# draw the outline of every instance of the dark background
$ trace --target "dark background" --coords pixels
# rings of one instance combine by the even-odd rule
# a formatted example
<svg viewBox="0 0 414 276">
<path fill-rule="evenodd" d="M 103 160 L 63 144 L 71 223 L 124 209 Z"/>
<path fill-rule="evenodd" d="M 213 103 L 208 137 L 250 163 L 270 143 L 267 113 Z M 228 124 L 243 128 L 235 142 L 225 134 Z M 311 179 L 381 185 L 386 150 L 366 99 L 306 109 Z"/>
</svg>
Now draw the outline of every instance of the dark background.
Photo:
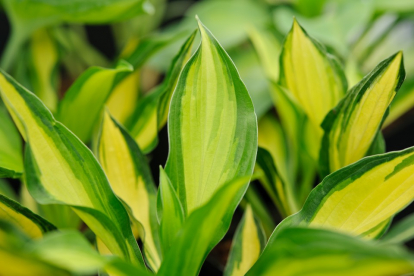
<svg viewBox="0 0 414 276">
<path fill-rule="evenodd" d="M 401 150 L 414 145 L 414 110 L 411 110 L 383 131 L 385 138 L 387 151 L 392 151 Z M 220 275 L 225 264 L 226 258 L 231 245 L 231 240 L 238 223 L 242 215 L 242 211 L 238 209 L 235 214 L 231 227 L 229 231 L 223 240 L 211 253 L 204 264 L 200 275 Z M 107 57 L 112 60 L 116 57 L 117 53 L 111 28 L 105 25 L 95 26 L 86 26 L 89 42 Z M 168 153 L 168 140 L 166 126 L 159 134 L 159 143 L 156 149 L 149 155 L 151 169 L 156 183 L 158 183 L 159 164 L 164 165 L 166 161 Z M 3 51 L 10 32 L 10 26 L 4 11 L 0 11 L 0 53 Z M 252 183 L 259 191 L 272 213 L 276 222 L 280 222 L 280 218 L 270 199 L 257 183 Z M 414 211 L 414 204 L 412 204 L 394 218 L 393 224 Z M 174 21 L 180 20 L 179 17 L 166 20 L 162 22 L 161 26 L 165 26 Z M 414 242 L 409 242 L 407 245 L 414 250 Z"/>
</svg>

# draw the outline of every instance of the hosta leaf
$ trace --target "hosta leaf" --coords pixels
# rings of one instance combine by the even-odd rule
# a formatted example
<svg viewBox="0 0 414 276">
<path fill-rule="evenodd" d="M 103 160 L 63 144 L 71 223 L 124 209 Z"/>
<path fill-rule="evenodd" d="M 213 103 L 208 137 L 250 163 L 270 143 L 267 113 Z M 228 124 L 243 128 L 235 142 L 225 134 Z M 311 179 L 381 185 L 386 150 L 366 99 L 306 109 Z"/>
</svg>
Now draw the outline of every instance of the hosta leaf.
<svg viewBox="0 0 414 276">
<path fill-rule="evenodd" d="M 368 157 L 335 172 L 326 177 L 310 194 L 301 211 L 280 224 L 280 228 L 289 225 L 304 224 L 319 227 L 334 229 L 342 232 L 374 238 L 380 234 L 390 219 L 407 205 L 414 200 L 414 147 L 402 151 L 389 153 Z"/>
<path fill-rule="evenodd" d="M 106 103 L 106 105 L 110 112 L 113 117 L 122 124 L 124 124 L 129 116 L 130 116 L 136 108 L 138 101 L 139 96 L 140 74 L 141 73 L 139 70 L 135 70 L 118 83 L 114 88 Z"/>
<path fill-rule="evenodd" d="M 67 271 L 56 267 L 34 257 L 28 253 L 18 250 L 11 248 L 4 248 L 0 247 L 0 259 L 2 260 L 2 264 L 1 271 L 3 275 L 18 275 L 27 276 L 31 275 L 54 276 L 67 276 L 72 275 Z"/>
<path fill-rule="evenodd" d="M 274 159 L 270 152 L 263 148 L 259 147 L 257 157 L 257 164 L 256 171 L 261 172 L 259 178 L 260 181 L 275 204 L 282 217 L 286 217 L 294 213 L 295 213 L 292 208 L 296 209 L 297 207 L 290 205 L 293 203 L 292 198 L 291 187 L 287 187 L 288 184 L 282 180 L 275 165 Z"/>
<path fill-rule="evenodd" d="M 63 22 L 74 22 L 94 24 L 114 22 L 128 19 L 140 13 L 144 13 L 146 9 L 150 8 L 148 2 L 143 0 L 124 0 L 118 1 L 112 0 L 108 1 L 90 0 L 79 2 L 68 0 L 55 1 L 51 0 L 41 0 L 34 2 L 30 0 L 5 0 L 4 6 L 12 16 L 13 21 L 34 22 L 40 21 L 49 24 Z"/>
<path fill-rule="evenodd" d="M 187 219 L 181 230 L 176 236 L 171 248 L 174 250 L 169 250 L 163 261 L 160 269 L 158 275 L 197 275 L 205 258 L 212 248 L 221 240 L 228 229 L 236 206 L 233 203 L 234 199 L 239 199 L 240 192 L 244 191 L 245 183 L 249 181 L 250 177 L 242 177 L 229 182 L 221 186 L 209 200 L 201 207 L 195 210 Z"/>
<path fill-rule="evenodd" d="M 18 131 L 12 121 L 4 107 L 2 103 L 0 106 L 0 178 L 6 177 L 9 178 L 18 178 L 23 172 L 22 143 Z"/>
<path fill-rule="evenodd" d="M 106 176 L 101 167 L 89 149 L 71 132 L 63 125 L 54 119 L 50 112 L 36 96 L 21 86 L 6 73 L 0 72 L 0 93 L 7 107 L 26 142 L 25 176 L 29 191 L 40 204 L 60 204 L 72 206 L 75 211 L 88 226 L 110 248 L 111 252 L 135 263 L 143 263 L 137 244 L 132 234 L 127 213 L 121 203 L 113 193 Z"/>
<path fill-rule="evenodd" d="M 277 81 L 279 77 L 279 66 L 278 62 L 281 48 L 281 43 L 279 42 L 271 31 L 254 28 L 252 28 L 249 32 L 250 39 L 252 42 L 263 66 L 263 68 L 268 78 L 273 81 Z"/>
<path fill-rule="evenodd" d="M 199 27 L 202 39 L 201 45 L 188 62 L 181 73 L 177 86 L 172 98 L 168 122 L 170 150 L 169 155 L 165 169 L 177 192 L 184 209 L 186 216 L 204 203 L 227 181 L 241 175 L 247 175 L 252 172 L 256 155 L 257 141 L 257 124 L 251 99 L 233 63 L 227 54 L 207 29 L 199 21 Z M 237 204 L 239 198 L 233 202 Z"/>
<path fill-rule="evenodd" d="M 301 106 L 312 123 L 318 136 L 323 135 L 319 127 L 325 116 L 339 101 L 346 92 L 346 78 L 335 58 L 328 54 L 324 48 L 310 37 L 307 34 L 295 20 L 292 28 L 287 36 L 282 50 L 281 57 L 280 80 L 281 84 L 289 90 Z"/>
<path fill-rule="evenodd" d="M 169 110 L 169 106 L 173 92 L 175 88 L 181 71 L 183 67 L 188 60 L 190 56 L 195 37 L 198 32 L 193 32 L 185 42 L 178 53 L 175 57 L 162 84 L 156 88 L 141 100 L 134 112 L 126 123 L 127 128 L 129 129 L 131 134 L 145 153 L 151 151 L 156 145 L 158 141 L 158 130 L 162 128 L 166 123 Z"/>
<path fill-rule="evenodd" d="M 414 80 L 407 80 L 398 92 L 392 102 L 390 106 L 390 110 L 389 114 L 384 121 L 383 128 L 387 127 L 407 112 L 413 108 L 414 104 Z"/>
<path fill-rule="evenodd" d="M 295 97 L 306 113 L 316 125 L 320 124 L 325 116 L 338 102 L 342 97 L 346 91 L 346 79 L 336 60 L 326 52 L 326 50 L 317 42 L 307 35 L 297 21 L 294 21 L 293 26 L 286 38 L 281 55 L 281 70 L 280 81 Z"/>
<path fill-rule="evenodd" d="M 123 127 L 110 117 L 109 113 L 105 112 L 100 135 L 98 149 L 100 162 L 108 178 L 114 193 L 129 207 L 132 220 L 137 220 L 142 226 L 144 230 L 143 237 L 145 256 L 152 269 L 157 270 L 160 264 L 158 233 L 158 225 L 156 215 L 156 190 L 146 158 L 143 154 L 134 140 Z"/>
<path fill-rule="evenodd" d="M 157 213 L 160 224 L 160 235 L 162 244 L 163 254 L 164 255 L 167 253 L 175 239 L 175 237 L 181 228 L 184 222 L 184 212 L 180 201 L 167 175 L 164 170 L 160 166 L 160 183 L 157 201 L 158 211 Z"/>
<path fill-rule="evenodd" d="M 244 275 L 253 265 L 259 257 L 265 245 L 265 236 L 261 224 L 254 214 L 250 205 L 248 205 L 244 215 L 238 226 L 234 236 L 231 249 L 225 269 L 224 275 L 228 276 L 233 275 Z"/>
<path fill-rule="evenodd" d="M 324 175 L 337 170 L 360 159 L 366 155 L 383 121 L 384 115 L 387 111 L 388 107 L 403 81 L 405 76 L 402 53 L 400 52 L 382 62 L 360 82 L 350 90 L 342 101 L 327 116 L 322 125 L 325 131 L 321 152 L 320 163 Z"/>
<path fill-rule="evenodd" d="M 58 98 L 56 89 L 57 83 L 57 71 L 59 55 L 57 46 L 46 29 L 40 29 L 33 34 L 30 43 L 29 52 L 30 50 L 30 68 L 29 72 L 31 76 L 31 80 L 33 91 L 45 104 L 52 112 L 56 112 Z"/>
<path fill-rule="evenodd" d="M 86 142 L 90 139 L 95 126 L 98 122 L 103 107 L 111 92 L 112 92 L 115 81 L 118 74 L 132 71 L 132 66 L 122 60 L 115 69 L 109 69 L 97 67 L 91 67 L 81 75 L 69 89 L 66 93 L 64 98 L 59 104 L 58 110 L 56 118 L 78 136 L 82 141 Z"/>
<path fill-rule="evenodd" d="M 105 256 L 99 255 L 81 233 L 71 230 L 66 230 L 47 235 L 42 239 L 26 246 L 29 252 L 39 259 L 77 274 L 88 275 L 96 274 L 99 270 L 103 269 L 108 271 L 112 275 L 126 276 L 131 275 L 153 275 L 142 268 L 136 267 L 114 256 Z"/>
<path fill-rule="evenodd" d="M 414 238 L 414 215 L 411 214 L 400 221 L 395 225 L 391 227 L 391 229 L 386 233 L 382 239 L 383 242 L 389 244 L 402 244 L 411 240 Z"/>
<path fill-rule="evenodd" d="M 283 230 L 278 234 L 274 243 L 268 244 L 265 250 L 257 262 L 247 275 L 274 275 L 277 270 L 277 275 L 283 276 L 298 275 L 316 275 L 320 276 L 337 275 L 373 276 L 402 275 L 411 274 L 414 270 L 414 256 L 410 253 L 406 252 L 403 248 L 397 247 L 381 246 L 371 241 L 338 233 L 320 229 L 298 228 L 289 228 Z"/>
<path fill-rule="evenodd" d="M 133 66 L 135 71 L 127 75 L 121 77 L 121 78 L 114 88 L 114 90 L 111 95 L 106 104 L 111 112 L 112 116 L 120 122 L 120 123 L 125 124 L 137 108 L 138 97 L 139 95 L 140 73 L 139 69 L 156 53 L 182 36 L 183 34 L 179 33 L 172 36 L 154 35 L 136 42 L 132 39 L 127 45 L 119 58 L 124 59 Z"/>
<path fill-rule="evenodd" d="M 39 238 L 43 236 L 47 232 L 51 231 L 56 230 L 56 227 L 49 222 L 43 218 L 37 215 L 25 207 L 1 194 L 0 195 L 0 218 L 10 222 L 19 228 L 23 232 L 32 238 Z"/>
<path fill-rule="evenodd" d="M 288 145 L 284 132 L 281 126 L 275 117 L 270 114 L 267 114 L 260 119 L 258 125 L 258 143 L 259 147 L 266 149 L 272 156 L 277 167 L 281 178 L 286 182 L 291 182 L 292 178 L 288 169 L 289 166 Z"/>
<path fill-rule="evenodd" d="M 1 61 L 1 67 L 8 70 L 19 50 L 21 45 L 25 42 L 32 32 L 40 28 L 65 22 L 98 24 L 122 21 L 147 12 L 151 12 L 153 8 L 151 4 L 145 0 L 111 0 L 107 1 L 95 0 L 76 1 L 68 0 L 62 0 L 58 1 L 52 0 L 40 0 L 36 1 L 28 0 L 6 0 L 2 2 L 12 26 L 12 33 L 9 41 Z"/>
</svg>

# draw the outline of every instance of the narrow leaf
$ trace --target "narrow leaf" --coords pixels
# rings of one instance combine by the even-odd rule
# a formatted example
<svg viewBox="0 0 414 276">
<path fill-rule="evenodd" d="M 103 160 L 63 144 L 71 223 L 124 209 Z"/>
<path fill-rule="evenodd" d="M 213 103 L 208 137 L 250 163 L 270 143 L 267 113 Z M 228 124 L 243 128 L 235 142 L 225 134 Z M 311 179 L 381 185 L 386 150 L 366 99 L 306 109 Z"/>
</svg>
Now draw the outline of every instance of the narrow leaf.
<svg viewBox="0 0 414 276">
<path fill-rule="evenodd" d="M 360 159 L 366 155 L 380 128 L 389 105 L 402 83 L 405 77 L 405 72 L 403 66 L 403 57 L 401 51 L 382 62 L 360 82 L 352 88 L 343 100 L 329 113 L 324 121 L 322 126 L 325 131 L 321 149 L 320 165 L 324 175 L 337 170 Z"/>
<path fill-rule="evenodd" d="M 160 183 L 157 202 L 158 210 L 157 214 L 160 224 L 160 235 L 162 244 L 163 254 L 164 256 L 168 252 L 175 239 L 175 237 L 181 228 L 184 222 L 184 212 L 180 201 L 167 175 L 164 170 L 160 166 Z"/>
<path fill-rule="evenodd" d="M 69 89 L 66 93 L 64 98 L 59 104 L 58 110 L 56 118 L 73 132 L 84 142 L 88 142 L 91 137 L 94 128 L 98 122 L 104 105 L 111 93 L 118 73 L 132 72 L 132 66 L 122 60 L 115 69 L 109 69 L 98 67 L 91 67 L 81 75 Z"/>
<path fill-rule="evenodd" d="M 144 263 L 131 230 L 127 213 L 121 203 L 113 193 L 106 176 L 101 167 L 89 149 L 71 132 L 63 125 L 54 119 L 51 113 L 35 95 L 21 86 L 6 73 L 0 72 L 0 93 L 19 130 L 26 141 L 25 176 L 29 191 L 38 202 L 44 204 L 60 204 L 72 206 L 76 212 L 81 218 L 111 250 L 115 254 L 134 263 Z"/>
<path fill-rule="evenodd" d="M 114 193 L 127 205 L 131 215 L 132 221 L 136 220 L 141 224 L 144 229 L 143 237 L 145 257 L 152 269 L 157 270 L 160 264 L 158 232 L 158 225 L 156 215 L 156 190 L 146 158 L 134 140 L 122 126 L 110 117 L 109 113 L 105 112 L 98 146 L 99 158 L 101 164 L 108 178 Z"/>
<path fill-rule="evenodd" d="M 47 232 L 51 231 L 56 230 L 56 227 L 49 222 L 43 218 L 37 215 L 25 207 L 1 194 L 0 195 L 0 218 L 10 222 L 16 226 L 31 238 L 39 238 L 43 236 Z"/>
<path fill-rule="evenodd" d="M 261 62 L 263 66 L 265 72 L 268 78 L 273 81 L 278 81 L 279 75 L 279 66 L 278 62 L 281 49 L 281 43 L 279 42 L 271 31 L 254 28 L 249 30 L 249 37 L 253 44 Z"/>
<path fill-rule="evenodd" d="M 409 215 L 400 221 L 391 228 L 389 232 L 385 234 L 385 235 L 382 239 L 383 242 L 389 244 L 402 244 L 412 240 L 414 237 L 414 215 Z"/>
<path fill-rule="evenodd" d="M 232 245 L 224 273 L 225 276 L 234 275 L 245 275 L 248 270 L 252 267 L 259 257 L 264 247 L 266 242 L 263 230 L 261 224 L 254 214 L 250 205 L 248 205 L 244 215 L 238 226 L 233 239 Z"/>
<path fill-rule="evenodd" d="M 169 155 L 165 169 L 172 182 L 183 206 L 186 216 L 207 201 L 225 182 L 238 176 L 251 174 L 256 156 L 257 142 L 257 123 L 251 99 L 231 59 L 209 31 L 199 21 L 199 27 L 202 39 L 200 47 L 190 59 L 182 71 L 175 91 L 172 98 L 168 122 L 170 150 Z M 233 204 L 237 204 L 240 199 L 236 198 Z"/>
<path fill-rule="evenodd" d="M 58 99 L 57 92 L 57 73 L 59 57 L 58 49 L 50 34 L 44 29 L 40 29 L 33 34 L 30 43 L 30 68 L 29 72 L 31 77 L 31 81 L 34 93 L 39 97 L 52 112 L 56 112 Z"/>
</svg>

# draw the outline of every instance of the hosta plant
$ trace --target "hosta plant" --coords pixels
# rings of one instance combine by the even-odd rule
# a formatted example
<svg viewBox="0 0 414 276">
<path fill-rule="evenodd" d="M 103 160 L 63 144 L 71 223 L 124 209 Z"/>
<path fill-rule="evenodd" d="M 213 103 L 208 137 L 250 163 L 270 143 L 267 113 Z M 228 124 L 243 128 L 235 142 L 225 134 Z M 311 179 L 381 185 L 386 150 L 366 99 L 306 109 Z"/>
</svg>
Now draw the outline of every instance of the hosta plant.
<svg viewBox="0 0 414 276">
<path fill-rule="evenodd" d="M 134 67 L 140 67 L 150 46 L 144 44 L 109 68 L 91 67 L 76 80 L 53 111 L 37 96 L 20 84 L 4 70 L 0 70 L 0 94 L 3 102 L 0 129 L 0 177 L 20 179 L 24 183 L 21 199 L 13 197 L 13 191 L 1 185 L 0 206 L 0 275 L 93 275 L 99 272 L 111 275 L 198 275 L 209 253 L 227 233 L 236 209 L 244 196 L 252 179 L 260 181 L 284 218 L 268 238 L 263 228 L 257 205 L 246 196 L 244 214 L 234 235 L 224 275 L 404 275 L 414 272 L 414 255 L 400 244 L 410 239 L 411 219 L 402 222 L 385 235 L 394 216 L 414 200 L 414 149 L 385 153 L 380 129 L 392 100 L 404 80 L 403 55 L 399 52 L 383 61 L 356 85 L 348 89 L 340 61 L 306 33 L 296 21 L 286 38 L 280 56 L 279 74 L 267 74 L 278 117 L 270 112 L 257 120 L 252 100 L 231 58 L 207 28 L 198 20 L 199 30 L 190 35 L 176 55 L 163 82 L 126 113 L 111 97 L 129 85 L 133 85 Z M 168 122 L 169 153 L 167 163 L 159 168 L 159 183 L 155 183 L 146 156 L 157 144 L 158 131 Z M 194 41 L 198 33 L 202 40 L 193 54 Z M 56 22 L 70 19 L 63 12 Z M 315 178 L 322 181 L 312 190 Z"/>
</svg>

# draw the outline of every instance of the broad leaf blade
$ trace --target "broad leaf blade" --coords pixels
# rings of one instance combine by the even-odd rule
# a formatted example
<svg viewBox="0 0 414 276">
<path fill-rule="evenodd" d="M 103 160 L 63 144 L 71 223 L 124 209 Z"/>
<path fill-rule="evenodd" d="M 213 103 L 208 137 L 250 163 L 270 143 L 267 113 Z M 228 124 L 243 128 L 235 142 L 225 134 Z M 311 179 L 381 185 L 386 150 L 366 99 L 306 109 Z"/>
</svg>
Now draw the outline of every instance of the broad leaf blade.
<svg viewBox="0 0 414 276">
<path fill-rule="evenodd" d="M 49 222 L 43 218 L 37 215 L 25 207 L 14 201 L 0 194 L 0 218 L 10 222 L 15 225 L 27 235 L 32 238 L 39 238 L 43 236 L 47 232 L 56 230 L 57 228 Z"/>
<path fill-rule="evenodd" d="M 414 270 L 414 256 L 410 253 L 406 252 L 403 248 L 382 246 L 374 242 L 338 233 L 320 229 L 298 228 L 289 228 L 281 231 L 277 236 L 275 243 L 268 245 L 256 264 L 246 275 L 274 275 L 276 270 L 278 275 L 288 276 L 293 275 L 318 275 L 322 276 L 335 275 L 354 275 L 358 276 L 373 275 L 403 275 L 412 273 Z"/>
<path fill-rule="evenodd" d="M 1 72 L 0 77 L 0 93 L 19 130 L 27 142 L 26 147 L 25 170 L 26 183 L 30 192 L 38 202 L 45 204 L 57 203 L 74 207 L 75 211 L 85 222 L 104 242 L 113 253 L 135 263 L 143 263 L 137 244 L 132 234 L 127 213 L 121 203 L 112 192 L 107 178 L 99 164 L 89 149 L 71 132 L 63 125 L 54 119 L 51 113 L 35 95 L 25 89 L 5 73 Z"/>
<path fill-rule="evenodd" d="M 224 274 L 225 276 L 236 275 L 244 275 L 253 265 L 259 257 L 265 245 L 265 236 L 260 222 L 254 214 L 252 208 L 248 204 L 244 215 L 238 226 L 234 236 L 231 249 L 226 266 Z"/>
<path fill-rule="evenodd" d="M 69 89 L 66 93 L 64 98 L 59 104 L 56 118 L 72 131 L 84 142 L 88 142 L 98 121 L 105 103 L 112 91 L 118 74 L 132 71 L 132 66 L 122 60 L 115 69 L 108 69 L 97 67 L 91 67 L 81 75 Z"/>
<path fill-rule="evenodd" d="M 380 128 L 389 105 L 404 80 L 405 76 L 402 53 L 400 52 L 382 62 L 360 82 L 352 88 L 340 104 L 328 114 L 322 125 L 325 131 L 321 150 L 320 165 L 324 175 L 337 170 L 360 159 L 366 155 Z"/>
<path fill-rule="evenodd" d="M 227 181 L 235 177 L 252 173 L 256 155 L 257 141 L 257 124 L 253 106 L 248 93 L 233 63 L 227 54 L 207 29 L 200 22 L 199 24 L 202 40 L 200 47 L 188 62 L 181 73 L 177 86 L 172 98 L 168 122 L 170 151 L 165 170 L 170 178 L 178 194 L 187 217 L 191 212 L 204 203 Z"/>
<path fill-rule="evenodd" d="M 236 179 L 227 183 L 220 188 L 216 192 L 207 203 L 190 214 L 181 231 L 176 235 L 175 240 L 171 247 L 174 250 L 170 250 L 165 257 L 158 274 L 156 275 L 197 275 L 205 258 L 212 248 L 222 239 L 230 224 L 235 208 L 233 201 L 240 198 L 239 195 L 244 189 L 245 183 L 249 181 L 250 176 Z"/>
<path fill-rule="evenodd" d="M 158 225 L 156 215 L 156 190 L 146 158 L 134 140 L 124 128 L 111 118 L 109 113 L 105 112 L 100 135 L 98 149 L 100 162 L 108 178 L 114 193 L 129 207 L 132 220 L 136 220 L 141 224 L 144 229 L 143 237 L 145 257 L 152 269 L 157 270 L 161 262 L 159 250 L 158 229 Z"/>
</svg>

